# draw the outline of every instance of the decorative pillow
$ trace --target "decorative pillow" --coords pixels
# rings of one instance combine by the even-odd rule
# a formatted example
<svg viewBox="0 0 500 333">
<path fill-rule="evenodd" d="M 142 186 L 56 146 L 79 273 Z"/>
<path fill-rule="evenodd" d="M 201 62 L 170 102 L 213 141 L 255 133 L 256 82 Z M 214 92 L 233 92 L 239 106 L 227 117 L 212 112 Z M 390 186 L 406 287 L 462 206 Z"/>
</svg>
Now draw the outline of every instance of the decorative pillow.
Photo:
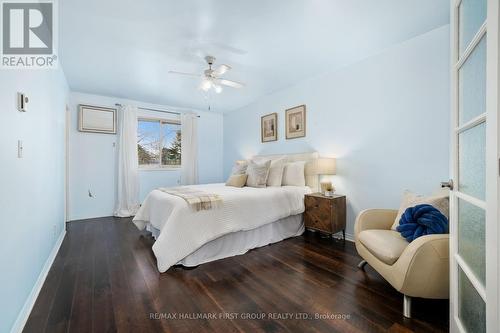
<svg viewBox="0 0 500 333">
<path fill-rule="evenodd" d="M 267 186 L 280 187 L 282 184 L 282 182 L 284 170 L 286 159 L 284 158 L 278 158 L 280 159 L 271 160 L 269 175 L 267 181 Z"/>
<path fill-rule="evenodd" d="M 397 231 L 409 242 L 410 242 L 424 235 L 439 234 L 446 234 L 449 232 L 448 227 L 448 218 L 442 214 L 439 210 L 432 206 L 427 204 L 422 204 L 407 208 L 401 217 Z"/>
<path fill-rule="evenodd" d="M 397 230 L 401 217 L 407 208 L 415 206 L 421 204 L 427 204 L 433 206 L 437 209 L 448 219 L 449 213 L 449 200 L 448 193 L 443 192 L 435 195 L 426 197 L 418 195 L 409 191 L 405 191 L 403 195 L 402 201 L 398 213 L 394 222 L 391 228 L 393 230 Z"/>
<path fill-rule="evenodd" d="M 248 176 L 247 180 L 246 185 L 250 187 L 266 187 L 267 180 L 268 178 L 271 161 L 269 160 L 262 163 L 257 163 L 253 161 L 250 161 L 246 172 Z"/>
<path fill-rule="evenodd" d="M 246 171 L 248 166 L 248 162 L 246 161 L 236 161 L 232 169 L 231 175 L 239 175 L 246 174 Z"/>
<path fill-rule="evenodd" d="M 245 186 L 248 176 L 247 174 L 242 174 L 238 175 L 231 175 L 228 179 L 225 185 L 227 186 L 240 187 L 240 188 Z"/>
<path fill-rule="evenodd" d="M 298 162 L 293 162 L 285 164 L 285 168 L 284 168 L 282 185 L 297 186 L 305 186 L 305 161 L 296 161 Z"/>
</svg>

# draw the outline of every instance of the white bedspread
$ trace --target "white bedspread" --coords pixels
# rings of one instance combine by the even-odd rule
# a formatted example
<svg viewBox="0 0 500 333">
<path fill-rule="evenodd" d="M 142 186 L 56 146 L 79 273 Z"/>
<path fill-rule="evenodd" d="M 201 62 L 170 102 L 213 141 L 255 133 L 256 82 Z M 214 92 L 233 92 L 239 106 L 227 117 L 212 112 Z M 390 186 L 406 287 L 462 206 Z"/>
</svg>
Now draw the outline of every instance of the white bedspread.
<svg viewBox="0 0 500 333">
<path fill-rule="evenodd" d="M 161 231 L 153 247 L 153 251 L 156 257 L 159 271 L 164 272 L 184 258 L 205 244 L 217 238 L 229 233 L 253 229 L 289 216 L 304 213 L 304 195 L 311 192 L 309 187 L 284 186 L 280 187 L 254 188 L 248 187 L 240 188 L 230 187 L 223 184 L 208 184 L 204 185 L 189 186 L 200 190 L 220 195 L 223 201 L 222 206 L 216 209 L 196 212 L 190 209 L 184 199 L 156 190 L 152 191 L 145 200 L 133 221 L 140 230 L 144 229 L 148 222 Z"/>
</svg>

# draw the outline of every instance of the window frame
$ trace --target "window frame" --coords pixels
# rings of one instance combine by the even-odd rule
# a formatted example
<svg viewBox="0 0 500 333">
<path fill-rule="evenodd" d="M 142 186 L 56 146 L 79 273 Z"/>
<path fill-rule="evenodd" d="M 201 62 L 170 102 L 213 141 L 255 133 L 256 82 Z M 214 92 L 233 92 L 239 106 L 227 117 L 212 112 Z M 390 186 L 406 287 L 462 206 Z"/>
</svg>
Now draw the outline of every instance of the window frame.
<svg viewBox="0 0 500 333">
<path fill-rule="evenodd" d="M 138 164 L 138 169 L 141 171 L 176 171 L 181 169 L 181 165 L 163 165 L 162 162 L 161 154 L 163 147 L 163 133 L 162 128 L 163 124 L 181 125 L 180 120 L 168 118 L 157 117 L 145 115 L 140 115 L 137 119 L 137 126 L 139 127 L 139 121 L 160 122 L 160 142 L 161 142 L 159 151 L 160 153 L 159 164 Z M 181 142 L 182 140 L 182 130 L 181 132 Z M 182 159 L 182 152 L 181 154 L 181 161 Z"/>
</svg>

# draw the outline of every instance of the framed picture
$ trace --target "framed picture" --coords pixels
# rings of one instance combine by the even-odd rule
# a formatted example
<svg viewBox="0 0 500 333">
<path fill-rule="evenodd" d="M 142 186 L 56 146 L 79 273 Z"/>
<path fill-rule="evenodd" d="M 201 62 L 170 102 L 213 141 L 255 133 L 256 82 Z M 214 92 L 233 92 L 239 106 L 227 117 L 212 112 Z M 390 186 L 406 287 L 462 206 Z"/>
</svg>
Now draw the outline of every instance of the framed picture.
<svg viewBox="0 0 500 333">
<path fill-rule="evenodd" d="M 99 107 L 87 105 L 79 105 L 79 121 L 78 130 L 82 132 L 104 133 L 109 134 L 116 134 L 116 109 L 110 108 Z"/>
<path fill-rule="evenodd" d="M 286 110 L 286 139 L 292 139 L 296 138 L 305 137 L 306 133 L 306 105 L 301 105 L 296 107 Z"/>
<path fill-rule="evenodd" d="M 261 140 L 264 144 L 264 142 L 276 141 L 277 139 L 277 113 L 273 113 L 261 117 Z"/>
</svg>

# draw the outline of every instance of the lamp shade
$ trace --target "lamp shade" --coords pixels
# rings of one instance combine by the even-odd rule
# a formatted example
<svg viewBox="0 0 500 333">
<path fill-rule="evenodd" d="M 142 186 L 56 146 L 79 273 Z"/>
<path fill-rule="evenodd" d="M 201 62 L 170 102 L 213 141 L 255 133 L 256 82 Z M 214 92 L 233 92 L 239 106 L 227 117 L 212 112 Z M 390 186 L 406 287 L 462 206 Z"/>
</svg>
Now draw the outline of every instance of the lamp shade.
<svg viewBox="0 0 500 333">
<path fill-rule="evenodd" d="M 317 173 L 320 175 L 335 175 L 336 173 L 336 162 L 335 158 L 320 158 L 318 159 L 317 168 Z"/>
</svg>

